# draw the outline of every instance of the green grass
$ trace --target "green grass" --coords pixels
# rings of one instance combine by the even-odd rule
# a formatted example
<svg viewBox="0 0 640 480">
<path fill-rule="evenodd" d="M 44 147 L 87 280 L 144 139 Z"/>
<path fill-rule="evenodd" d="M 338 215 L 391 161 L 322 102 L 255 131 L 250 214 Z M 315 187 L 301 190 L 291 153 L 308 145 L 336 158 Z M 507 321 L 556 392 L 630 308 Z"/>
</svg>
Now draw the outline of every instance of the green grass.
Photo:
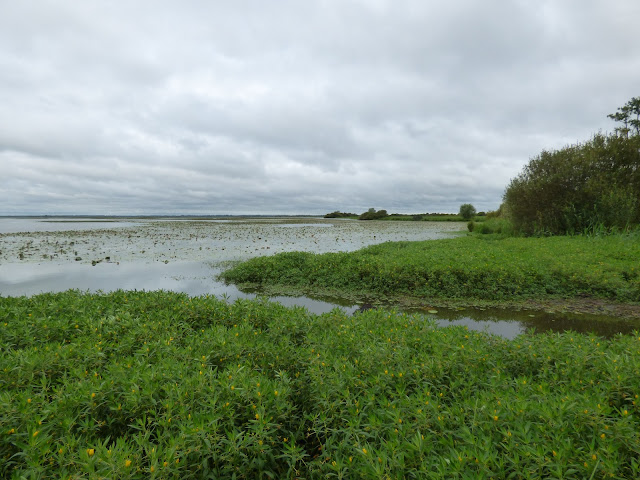
<svg viewBox="0 0 640 480">
<path fill-rule="evenodd" d="M 251 259 L 232 268 L 221 275 L 226 281 L 256 286 L 280 286 L 303 292 L 321 291 L 325 294 L 393 299 L 397 297 L 497 300 L 591 297 L 627 302 L 640 302 L 640 237 L 636 234 L 533 238 L 499 238 L 494 235 L 478 235 L 420 242 L 391 242 L 365 248 L 356 252 L 319 254 L 295 252 Z"/>
<path fill-rule="evenodd" d="M 571 333 L 521 336 L 511 341 L 458 327 L 440 328 L 425 318 L 374 310 L 350 317 L 338 310 L 319 316 L 264 301 L 239 301 L 231 305 L 211 297 L 190 298 L 182 294 L 163 292 L 116 292 L 109 294 L 84 294 L 75 291 L 24 298 L 0 298 L 0 477 L 5 478 L 354 478 L 500 478 L 640 478 L 640 339 L 637 334 L 606 339 Z"/>
</svg>

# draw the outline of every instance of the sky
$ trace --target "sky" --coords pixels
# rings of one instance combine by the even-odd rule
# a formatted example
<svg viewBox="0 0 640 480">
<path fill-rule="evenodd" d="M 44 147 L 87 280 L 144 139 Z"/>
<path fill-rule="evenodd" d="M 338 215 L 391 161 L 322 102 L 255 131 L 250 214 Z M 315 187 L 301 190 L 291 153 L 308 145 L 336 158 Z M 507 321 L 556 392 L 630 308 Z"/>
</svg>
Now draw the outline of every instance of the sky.
<svg viewBox="0 0 640 480">
<path fill-rule="evenodd" d="M 479 212 L 498 209 L 507 184 L 542 150 L 551 150 L 588 139 L 595 133 L 613 131 L 615 123 L 606 116 L 640 93 L 640 2 L 636 0 L 221 0 L 134 0 L 128 1 L 0 0 L 0 215 L 79 214 L 113 215 L 322 214 L 337 210 L 359 214 L 371 207 L 397 213 L 457 212 L 462 203 L 472 203 Z"/>
</svg>

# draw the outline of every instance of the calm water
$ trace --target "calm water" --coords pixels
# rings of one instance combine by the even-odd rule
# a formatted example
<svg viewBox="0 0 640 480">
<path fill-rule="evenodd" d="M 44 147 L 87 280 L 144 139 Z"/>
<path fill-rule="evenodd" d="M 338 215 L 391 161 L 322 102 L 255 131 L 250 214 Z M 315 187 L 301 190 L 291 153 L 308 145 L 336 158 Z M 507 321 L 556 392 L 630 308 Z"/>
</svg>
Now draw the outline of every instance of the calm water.
<svg viewBox="0 0 640 480">
<path fill-rule="evenodd" d="M 371 244 L 400 240 L 424 240 L 450 237 L 451 233 L 465 228 L 465 224 L 438 222 L 361 222 L 349 220 L 300 219 L 196 220 L 174 219 L 95 219 L 26 219 L 0 218 L 0 296 L 17 296 L 74 289 L 97 291 L 110 291 L 119 289 L 152 290 L 160 289 L 184 292 L 194 296 L 208 294 L 232 300 L 256 296 L 216 280 L 217 275 L 231 261 L 245 260 L 254 256 L 297 250 L 317 252 L 352 251 Z M 619 332 L 629 333 L 634 329 L 628 322 L 594 316 L 555 313 L 468 309 L 464 310 L 438 310 L 437 314 L 414 310 L 434 318 L 442 325 L 467 325 L 470 329 L 484 330 L 511 338 L 533 327 L 538 332 L 571 330 L 609 336 Z M 314 299 L 306 297 L 271 297 L 286 305 L 300 305 L 315 313 L 323 313 L 339 307 L 351 314 L 363 307 L 338 300 Z"/>
</svg>

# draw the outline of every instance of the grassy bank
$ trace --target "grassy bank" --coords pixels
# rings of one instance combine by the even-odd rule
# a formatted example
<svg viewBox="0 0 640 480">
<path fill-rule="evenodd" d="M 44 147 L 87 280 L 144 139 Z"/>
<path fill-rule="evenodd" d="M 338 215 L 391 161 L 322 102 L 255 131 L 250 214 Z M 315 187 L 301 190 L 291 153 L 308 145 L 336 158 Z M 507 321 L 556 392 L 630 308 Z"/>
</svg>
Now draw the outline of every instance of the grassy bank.
<svg viewBox="0 0 640 480">
<path fill-rule="evenodd" d="M 604 339 L 576 334 L 523 336 L 511 341 L 460 328 L 438 328 L 423 318 L 373 311 L 350 317 L 337 310 L 321 316 L 260 301 L 241 301 L 231 305 L 209 297 L 194 298 L 167 292 L 118 292 L 103 295 L 70 292 L 22 298 L 0 298 L 0 477 L 5 478 L 449 478 L 636 478 L 640 477 L 640 338 L 636 335 Z"/>
<path fill-rule="evenodd" d="M 366 248 L 356 252 L 319 254 L 294 252 L 252 259 L 236 266 L 223 274 L 226 281 L 255 286 L 282 286 L 292 291 L 311 292 L 317 291 L 337 295 L 391 300 L 403 297 L 426 299 L 498 300 L 592 297 L 624 302 L 640 302 L 640 271 L 637 260 L 640 256 L 640 239 L 637 234 L 621 235 L 595 237 L 499 238 L 492 236 L 471 236 L 421 242 L 391 242 Z"/>
</svg>

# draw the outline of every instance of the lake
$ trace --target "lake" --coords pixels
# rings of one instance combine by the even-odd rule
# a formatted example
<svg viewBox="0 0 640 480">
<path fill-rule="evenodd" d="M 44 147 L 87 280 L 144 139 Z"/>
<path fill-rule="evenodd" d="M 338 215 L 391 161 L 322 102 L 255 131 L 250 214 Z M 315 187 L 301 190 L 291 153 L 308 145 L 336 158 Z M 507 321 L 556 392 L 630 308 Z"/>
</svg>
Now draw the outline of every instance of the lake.
<svg viewBox="0 0 640 480">
<path fill-rule="evenodd" d="M 254 296 L 217 280 L 217 275 L 231 262 L 288 251 L 306 251 L 318 253 L 356 250 L 369 245 L 390 241 L 410 241 L 446 238 L 467 228 L 465 223 L 451 222 L 391 222 L 312 218 L 128 218 L 66 218 L 56 217 L 34 218 L 6 218 L 0 218 L 0 296 L 18 296 L 75 289 L 94 291 L 131 290 L 173 290 L 194 296 L 208 294 L 232 300 Z M 561 331 L 567 329 L 609 336 L 619 332 L 630 333 L 634 328 L 627 322 L 616 319 L 606 321 L 596 316 L 541 312 L 469 309 L 457 310 L 438 309 L 436 314 L 414 309 L 436 319 L 442 325 L 462 324 L 471 329 L 484 330 L 511 338 L 529 329 Z M 271 297 L 286 305 L 300 305 L 315 313 L 323 313 L 339 307 L 352 314 L 363 307 L 337 299 L 316 299 L 305 297 Z"/>
</svg>

